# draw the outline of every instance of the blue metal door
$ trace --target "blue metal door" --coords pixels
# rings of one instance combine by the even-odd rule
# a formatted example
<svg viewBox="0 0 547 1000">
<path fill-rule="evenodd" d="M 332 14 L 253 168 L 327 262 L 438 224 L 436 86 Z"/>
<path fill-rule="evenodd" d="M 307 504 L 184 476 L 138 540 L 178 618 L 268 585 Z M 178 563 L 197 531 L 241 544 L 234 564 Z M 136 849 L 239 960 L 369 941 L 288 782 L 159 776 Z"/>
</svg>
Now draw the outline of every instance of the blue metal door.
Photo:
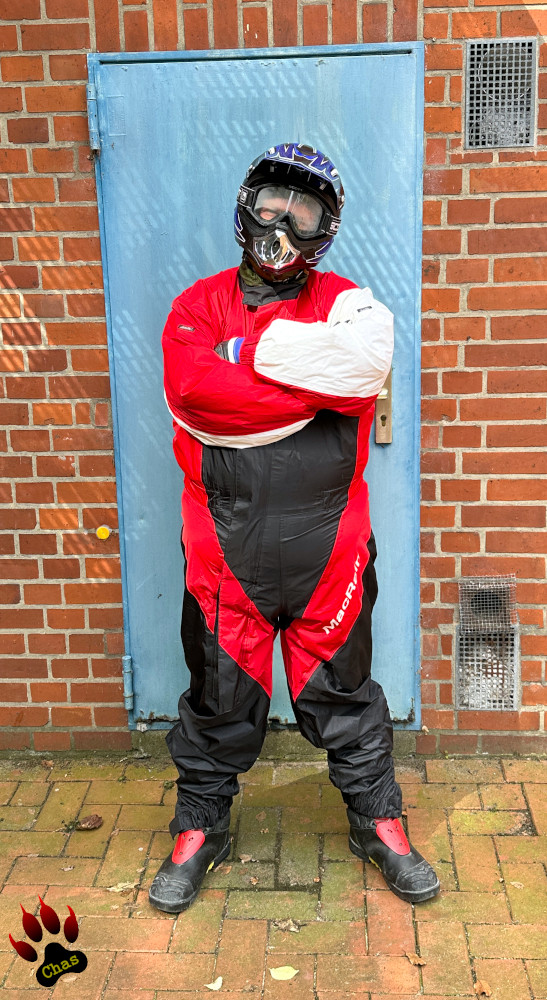
<svg viewBox="0 0 547 1000">
<path fill-rule="evenodd" d="M 324 266 L 369 287 L 395 314 L 395 345 L 393 365 L 393 443 L 379 446 L 372 437 L 367 478 L 370 487 L 372 524 L 378 547 L 379 596 L 374 613 L 374 675 L 384 687 L 394 720 L 413 729 L 420 725 L 418 698 L 418 470 L 423 44 L 210 52 L 89 55 L 89 113 L 92 138 L 97 149 L 97 172 L 113 398 L 126 642 L 125 672 L 130 723 L 165 728 L 177 714 L 177 700 L 189 681 L 179 638 L 182 580 L 180 505 L 182 477 L 172 454 L 172 423 L 163 399 L 161 333 L 173 298 L 198 278 L 240 263 L 232 222 L 236 191 L 249 163 L 261 151 L 281 141 L 304 141 L 325 151 L 338 166 L 346 192 L 343 224 Z M 280 653 L 276 643 L 272 716 L 293 722 Z"/>
</svg>

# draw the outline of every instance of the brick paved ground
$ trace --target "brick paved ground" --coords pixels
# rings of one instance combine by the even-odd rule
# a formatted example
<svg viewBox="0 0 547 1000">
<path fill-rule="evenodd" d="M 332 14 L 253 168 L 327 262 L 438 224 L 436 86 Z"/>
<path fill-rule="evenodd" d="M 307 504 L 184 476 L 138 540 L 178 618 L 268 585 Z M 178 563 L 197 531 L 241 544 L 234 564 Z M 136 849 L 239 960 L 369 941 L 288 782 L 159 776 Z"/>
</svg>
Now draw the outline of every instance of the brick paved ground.
<svg viewBox="0 0 547 1000">
<path fill-rule="evenodd" d="M 232 814 L 233 849 L 229 859 L 207 878 L 197 903 L 177 919 L 151 908 L 147 888 L 173 843 L 166 829 L 175 803 L 174 767 L 165 760 L 26 765 L 0 761 L 0 923 L 0 978 L 7 1000 L 51 995 L 82 1000 L 211 1000 L 207 985 L 222 976 L 221 993 L 246 992 L 271 1000 L 313 998 L 336 1000 L 351 995 L 360 1000 L 410 1000 L 414 998 L 476 997 L 477 982 L 488 983 L 494 1000 L 547 999 L 547 760 L 464 758 L 419 762 L 410 758 L 396 763 L 411 840 L 437 868 L 443 891 L 434 901 L 411 908 L 386 889 L 378 871 L 348 853 L 346 813 L 322 763 L 259 762 L 246 777 Z M 34 966 L 17 957 L 7 938 L 23 939 L 20 904 L 38 914 L 38 894 L 59 913 L 62 924 L 71 904 L 81 925 L 76 948 L 88 955 L 88 967 L 80 977 L 68 973 L 51 991 L 37 985 Z M 288 983 L 275 981 L 268 970 L 289 964 L 299 971 Z M 93 813 L 103 817 L 99 829 L 74 830 L 74 821 Z M 412 965 L 405 953 L 417 952 L 425 962 L 422 968 Z M 48 931 L 36 947 L 41 963 L 44 945 L 55 939 Z M 119 893 L 120 882 L 133 886 Z M 287 917 L 297 929 L 287 930 Z"/>
</svg>

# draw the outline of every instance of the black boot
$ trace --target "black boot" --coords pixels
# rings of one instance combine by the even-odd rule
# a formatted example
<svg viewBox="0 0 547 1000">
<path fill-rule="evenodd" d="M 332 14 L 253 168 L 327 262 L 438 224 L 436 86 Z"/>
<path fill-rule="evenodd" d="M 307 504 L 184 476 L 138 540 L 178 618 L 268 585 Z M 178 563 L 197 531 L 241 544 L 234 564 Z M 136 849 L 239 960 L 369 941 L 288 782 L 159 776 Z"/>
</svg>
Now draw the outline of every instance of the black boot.
<svg viewBox="0 0 547 1000">
<path fill-rule="evenodd" d="M 398 819 L 388 818 L 374 818 L 360 815 L 347 808 L 350 823 L 349 846 L 351 851 L 360 858 L 371 861 L 381 872 L 388 886 L 397 896 L 410 903 L 420 902 L 433 897 L 439 892 L 440 883 L 433 869 L 418 851 L 410 844 Z"/>
<path fill-rule="evenodd" d="M 182 831 L 178 834 L 173 852 L 164 860 L 149 889 L 149 900 L 152 905 L 161 910 L 171 913 L 178 913 L 187 909 L 196 898 L 206 873 L 217 866 L 228 856 L 230 849 L 230 837 L 229 832 L 230 812 L 213 826 L 197 830 Z"/>
</svg>

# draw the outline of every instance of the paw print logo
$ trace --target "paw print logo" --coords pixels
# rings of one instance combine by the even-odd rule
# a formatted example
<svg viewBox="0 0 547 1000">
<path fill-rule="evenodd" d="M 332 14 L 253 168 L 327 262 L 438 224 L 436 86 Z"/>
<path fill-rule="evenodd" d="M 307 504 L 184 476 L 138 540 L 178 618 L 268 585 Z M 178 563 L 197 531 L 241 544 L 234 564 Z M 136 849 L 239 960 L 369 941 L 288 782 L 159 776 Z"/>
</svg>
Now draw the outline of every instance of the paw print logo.
<svg viewBox="0 0 547 1000">
<path fill-rule="evenodd" d="M 66 949 L 61 942 L 50 942 L 45 946 L 43 962 L 36 972 L 36 979 L 41 986 L 52 987 L 62 975 L 68 972 L 79 973 L 87 968 L 87 958 L 82 951 L 71 952 Z M 52 934 L 58 934 L 60 930 L 60 920 L 54 909 L 39 897 L 41 905 L 39 916 L 45 928 Z M 43 933 L 40 921 L 20 904 L 23 911 L 22 923 L 25 934 L 35 942 L 41 941 Z M 14 941 L 10 933 L 9 940 L 21 958 L 30 962 L 38 961 L 38 953 L 27 941 Z M 72 943 L 77 939 L 79 931 L 77 919 L 71 907 L 66 904 L 71 914 L 64 920 L 63 931 L 66 941 Z"/>
</svg>

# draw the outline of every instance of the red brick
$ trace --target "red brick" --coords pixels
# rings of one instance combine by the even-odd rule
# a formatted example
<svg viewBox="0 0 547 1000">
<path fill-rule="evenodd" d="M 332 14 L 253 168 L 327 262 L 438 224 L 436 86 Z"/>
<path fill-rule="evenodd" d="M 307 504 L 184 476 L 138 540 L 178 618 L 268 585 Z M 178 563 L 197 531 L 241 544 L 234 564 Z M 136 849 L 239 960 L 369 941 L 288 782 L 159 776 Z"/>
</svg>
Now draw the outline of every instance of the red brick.
<svg viewBox="0 0 547 1000">
<path fill-rule="evenodd" d="M 328 42 L 328 8 L 326 4 L 315 4 L 303 8 L 303 41 L 304 45 L 326 45 Z"/>
<path fill-rule="evenodd" d="M 522 705 L 533 705 L 542 706 L 547 705 L 547 686 L 543 684 L 524 684 L 522 687 Z"/>
<path fill-rule="evenodd" d="M 423 234 L 423 251 L 424 255 L 459 253 L 461 248 L 461 234 L 459 230 L 445 229 L 440 230 L 426 230 Z"/>
<path fill-rule="evenodd" d="M 11 659 L 4 656 L 0 661 L 0 677 L 9 678 L 20 678 L 26 679 L 34 677 L 39 678 L 47 678 L 48 674 L 47 663 L 47 659 L 39 658 L 20 657 Z"/>
<path fill-rule="evenodd" d="M 491 397 L 479 400 L 462 400 L 460 406 L 460 420 L 465 421 L 474 421 L 539 420 L 545 419 L 546 413 L 546 400 L 537 398 L 519 398 L 515 396 L 507 399 L 499 397 Z M 503 434 L 511 430 L 505 427 L 497 429 Z"/>
<path fill-rule="evenodd" d="M 78 527 L 79 521 L 78 510 L 62 509 L 44 509 L 40 511 L 40 525 L 43 530 L 65 530 Z"/>
<path fill-rule="evenodd" d="M 98 231 L 98 216 L 96 207 L 86 206 L 58 206 L 50 208 L 35 208 L 35 223 L 37 231 Z"/>
<path fill-rule="evenodd" d="M 55 201 L 55 189 L 53 179 L 44 177 L 45 178 L 13 178 L 12 182 L 13 198 L 15 202 L 51 202 Z"/>
<path fill-rule="evenodd" d="M 441 733 L 439 737 L 439 745 L 441 752 L 452 754 L 468 754 L 473 755 L 478 752 L 478 738 L 476 735 L 464 734 L 454 734 L 456 733 L 444 734 Z"/>
<path fill-rule="evenodd" d="M 89 16 L 88 0 L 46 0 L 46 11 L 48 19 L 61 19 L 68 20 L 87 19 Z"/>
<path fill-rule="evenodd" d="M 59 345 L 68 346 L 84 344 L 106 344 L 106 331 L 104 323 L 46 323 L 47 341 L 52 345 Z"/>
<path fill-rule="evenodd" d="M 185 9 L 183 12 L 186 49 L 200 50 L 209 48 L 208 29 L 207 13 L 206 9 Z"/>
<path fill-rule="evenodd" d="M 424 96 L 426 103 L 442 102 L 444 100 L 445 88 L 445 76 L 426 76 L 424 82 Z M 440 147 L 446 155 L 446 145 L 443 141 Z M 444 162 L 444 157 L 438 162 Z"/>
<path fill-rule="evenodd" d="M 297 44 L 298 36 L 297 13 L 297 0 L 274 0 L 273 9 L 274 46 L 293 46 Z M 217 2 L 225 2 L 225 0 L 217 0 Z M 215 23 L 216 21 L 216 10 L 215 12 Z M 235 3 L 233 5 L 235 9 Z"/>
<path fill-rule="evenodd" d="M 441 552 L 463 552 L 467 553 L 478 552 L 480 549 L 480 536 L 471 532 L 441 532 Z"/>
<path fill-rule="evenodd" d="M 547 483 L 544 479 L 520 480 L 502 480 L 496 479 L 487 482 L 487 499 L 495 501 L 517 501 L 521 502 L 532 501 L 547 501 Z"/>
<path fill-rule="evenodd" d="M 78 559 L 70 559 L 65 557 L 56 559 L 43 559 L 43 571 L 45 579 L 78 579 L 80 576 L 80 568 Z"/>
<path fill-rule="evenodd" d="M 452 199 L 448 202 L 447 211 L 447 220 L 449 225 L 468 224 L 485 224 L 489 221 L 490 213 L 490 199 Z"/>
<path fill-rule="evenodd" d="M 10 350 L 4 349 L 0 356 L 0 369 L 7 372 L 20 371 L 24 371 L 24 359 L 23 352 L 19 350 Z"/>
<path fill-rule="evenodd" d="M 16 485 L 16 498 L 19 503 L 33 503 L 42 504 L 54 502 L 53 487 L 53 483 L 34 481 L 21 483 Z"/>
<path fill-rule="evenodd" d="M 501 17 L 501 30 L 502 36 L 509 37 L 514 36 L 543 35 L 547 34 L 547 11 L 543 9 L 533 8 L 529 11 L 512 11 L 502 12 Z"/>
<path fill-rule="evenodd" d="M 41 56 L 13 56 L 1 58 L 0 63 L 3 81 L 8 82 L 42 80 L 44 75 L 43 70 L 43 60 Z M 32 110 L 30 109 L 27 104 L 27 110 Z"/>
<path fill-rule="evenodd" d="M 74 682 L 71 686 L 71 695 L 74 701 L 98 703 L 119 703 L 123 698 L 123 686 L 119 682 L 101 683 L 96 681 L 91 683 L 82 683 Z"/>
<path fill-rule="evenodd" d="M 29 421 L 29 416 L 28 405 L 24 404 L 13 404 L 0 402 L 0 421 L 3 426 L 18 425 L 28 425 Z"/>
<path fill-rule="evenodd" d="M 449 19 L 447 13 L 425 13 L 423 20 L 423 34 L 425 39 L 445 39 L 448 35 Z M 439 131 L 445 131 L 443 128 Z"/>
<path fill-rule="evenodd" d="M 33 529 L 36 524 L 36 513 L 32 510 L 15 510 L 9 509 L 0 509 L 0 528 L 7 530 L 16 529 Z M 3 475 L 8 475 L 12 474 L 14 478 L 28 475 L 26 469 L 21 472 L 16 463 L 19 461 L 28 463 L 29 459 L 23 459 L 14 458 L 4 461 L 10 464 L 4 469 L 4 462 L 0 461 L 0 466 Z M 10 469 L 13 470 L 10 474 Z"/>
<path fill-rule="evenodd" d="M 441 313 L 450 312 L 458 312 L 460 307 L 460 291 L 456 288 L 440 288 L 422 289 L 422 309 L 424 312 L 433 311 Z"/>
<path fill-rule="evenodd" d="M 71 706 L 70 707 L 52 706 L 51 712 L 52 722 L 52 726 L 69 727 L 88 727 L 92 726 L 92 720 L 91 709 Z M 59 701 L 64 699 L 55 699 Z"/>
<path fill-rule="evenodd" d="M 544 372 L 540 371 L 516 371 L 494 371 L 488 372 L 488 391 L 491 393 L 508 393 L 512 392 L 525 393 L 538 393 L 544 391 L 545 385 Z"/>
<path fill-rule="evenodd" d="M 441 480 L 441 499 L 447 501 L 460 501 L 465 502 L 480 500 L 480 490 L 481 484 L 479 480 L 465 480 L 460 478 L 452 480 Z"/>
<path fill-rule="evenodd" d="M 72 425 L 72 409 L 70 404 L 58 404 L 48 403 L 33 404 L 33 422 L 38 425 L 47 424 L 57 424 Z"/>
<path fill-rule="evenodd" d="M 547 473 L 547 456 L 541 452 L 531 451 L 522 453 L 513 451 L 510 458 L 506 452 L 493 452 L 463 454 L 463 472 L 474 475 L 487 474 L 494 475 L 498 474 L 505 475 L 509 472 L 514 475 L 542 475 Z"/>
<path fill-rule="evenodd" d="M 521 755 L 540 754 L 544 754 L 545 741 L 545 737 L 544 733 L 537 736 L 527 736 L 519 733 L 512 735 L 492 735 L 484 734 L 482 737 L 482 745 L 483 751 L 493 755 L 502 754 L 517 754 Z"/>
<path fill-rule="evenodd" d="M 534 223 L 547 222 L 547 198 L 542 198 L 538 196 L 530 198 L 501 198 L 497 200 L 494 206 L 494 218 L 496 222 L 505 223 L 524 223 L 529 222 Z"/>
<path fill-rule="evenodd" d="M 66 657 L 60 660 L 52 658 L 51 665 L 52 677 L 81 678 L 87 678 L 89 673 L 88 659 L 79 659 Z"/>
<path fill-rule="evenodd" d="M 37 465 L 37 475 L 41 477 L 64 478 L 75 476 L 75 460 L 74 456 L 50 456 L 38 456 L 36 461 Z"/>
<path fill-rule="evenodd" d="M 455 346 L 442 344 L 437 346 L 430 346 L 424 345 L 422 348 L 422 366 L 424 369 L 431 368 L 439 369 L 444 368 L 454 368 L 457 364 L 457 356 L 458 348 Z"/>
<path fill-rule="evenodd" d="M 52 148 L 32 150 L 32 155 L 34 170 L 39 173 L 49 173 L 70 172 L 73 168 L 73 162 L 74 158 L 72 150 L 64 148 L 54 149 Z"/>
<path fill-rule="evenodd" d="M 148 16 L 146 10 L 131 11 L 124 11 L 125 47 L 127 51 L 148 51 L 149 47 L 148 28 Z"/>
<path fill-rule="evenodd" d="M 492 12 L 480 11 L 482 12 L 454 12 L 452 16 L 452 36 L 454 39 L 459 38 L 487 38 L 496 36 L 496 14 Z"/>
<path fill-rule="evenodd" d="M 87 78 L 87 68 L 85 55 L 81 54 L 52 55 L 49 56 L 49 62 L 50 74 L 52 79 L 61 81 L 70 80 L 80 80 L 85 81 Z"/>
<path fill-rule="evenodd" d="M 547 227 L 525 228 L 508 228 L 495 228 L 491 230 L 471 230 L 468 235 L 468 248 L 470 254 L 477 254 L 530 253 L 547 251 Z"/>
<path fill-rule="evenodd" d="M 44 118 L 30 118 L 22 117 L 17 119 L 8 119 L 7 124 L 8 140 L 13 143 L 20 144 L 36 143 L 47 142 L 49 137 L 48 119 Z"/>
<path fill-rule="evenodd" d="M 533 257 L 501 259 L 494 262 L 494 282 L 502 282 L 543 281 L 547 280 L 547 258 Z"/>
<path fill-rule="evenodd" d="M 34 289 L 38 287 L 39 283 L 38 268 L 34 267 L 15 265 L 6 265 L 3 272 L 11 287 L 22 289 Z"/>
<path fill-rule="evenodd" d="M 434 201 L 424 201 L 423 206 L 423 222 L 424 226 L 436 226 L 441 224 L 442 203 L 439 201 Z"/>
<path fill-rule="evenodd" d="M 12 0 L 0 0 L 0 20 L 14 20 L 18 21 L 27 20 L 35 20 L 40 18 L 40 4 L 39 0 L 18 0 L 15 5 Z"/>
<path fill-rule="evenodd" d="M 458 711 L 458 724 L 460 729 L 498 730 L 532 730 L 538 728 L 539 718 L 538 713 L 531 712 L 489 711 Z"/>
<path fill-rule="evenodd" d="M 545 335 L 545 323 L 543 315 L 529 315 L 527 316 L 493 316 L 491 319 L 491 335 L 492 339 L 501 340 L 526 340 L 543 338 Z"/>
<path fill-rule="evenodd" d="M 424 171 L 424 195 L 441 194 L 460 194 L 462 186 L 462 169 L 434 169 Z"/>
<path fill-rule="evenodd" d="M 16 26 L 14 25 L 0 27 L 0 51 L 17 51 L 18 47 L 18 42 Z"/>
<path fill-rule="evenodd" d="M 76 23 L 72 24 L 64 23 L 59 24 L 25 25 L 21 26 L 22 47 L 24 51 L 33 51 L 65 50 L 69 51 L 81 49 L 89 49 L 90 45 L 89 27 L 88 23 Z"/>
<path fill-rule="evenodd" d="M 67 295 L 67 314 L 72 317 L 101 317 L 105 315 L 104 294 L 102 291 L 97 294 L 83 294 Z"/>
<path fill-rule="evenodd" d="M 511 555 L 510 557 L 474 556 L 462 557 L 461 576 L 502 575 L 513 574 L 522 579 L 543 579 L 545 575 L 545 559 L 541 558 L 518 557 Z M 534 655 L 536 650 L 530 650 Z M 528 638 L 523 635 L 523 639 Z"/>
<path fill-rule="evenodd" d="M 112 503 L 116 501 L 116 487 L 115 482 L 78 482 L 58 483 L 57 490 L 59 502 L 63 504 L 90 503 Z"/>
<path fill-rule="evenodd" d="M 438 165 L 446 165 L 446 144 L 447 140 L 444 138 L 436 138 L 426 137 L 426 153 L 425 158 L 426 164 L 431 166 Z M 437 204 L 441 205 L 443 203 L 439 202 Z"/>
<path fill-rule="evenodd" d="M 19 541 L 21 555 L 54 555 L 57 551 L 57 539 L 55 535 L 37 534 L 32 534 L 20 534 Z"/>
<path fill-rule="evenodd" d="M 268 47 L 268 35 L 267 12 L 266 8 L 254 8 L 247 6 L 243 9 L 243 35 L 244 47 L 251 48 Z"/>
<path fill-rule="evenodd" d="M 28 605 L 33 605 L 35 604 L 39 606 L 58 605 L 62 604 L 62 596 L 60 584 L 28 584 L 24 586 L 24 602 Z"/>
<path fill-rule="evenodd" d="M 106 399 L 110 397 L 110 380 L 105 376 L 73 376 L 71 377 L 53 377 L 49 379 L 50 398 L 81 399 L 91 398 L 98 399 Z"/>
<path fill-rule="evenodd" d="M 84 290 L 102 288 L 103 284 L 102 269 L 101 265 L 87 265 L 78 267 L 64 266 L 43 266 L 42 271 L 42 281 L 44 290 L 61 289 L 80 289 Z"/>
<path fill-rule="evenodd" d="M 431 729 L 449 729 L 454 728 L 454 712 L 449 710 L 422 709 L 421 718 L 422 716 L 422 723 Z"/>
<path fill-rule="evenodd" d="M 461 130 L 461 110 L 457 107 L 426 107 L 424 115 L 424 124 L 426 133 L 459 133 Z"/>
<path fill-rule="evenodd" d="M 41 634 L 31 634 L 27 637 L 29 652 L 43 654 L 62 654 L 66 652 L 66 637 L 64 633 L 45 633 Z"/>
<path fill-rule="evenodd" d="M 363 41 L 366 43 L 387 41 L 387 4 L 383 3 L 367 3 L 362 6 L 362 25 Z"/>
<path fill-rule="evenodd" d="M 470 169 L 470 192 L 495 191 L 542 191 L 547 190 L 547 166 L 524 166 L 520 165 L 516 167 L 497 167 L 486 169 Z"/>
<path fill-rule="evenodd" d="M 177 0 L 153 0 L 153 9 L 154 39 L 153 46 L 155 51 L 174 51 L 179 49 L 177 7 Z"/>
<path fill-rule="evenodd" d="M 93 176 L 88 178 L 60 178 L 58 183 L 59 191 L 59 200 L 62 202 L 75 202 L 96 201 L 96 188 Z"/>
<path fill-rule="evenodd" d="M 544 368 L 547 364 L 547 343 L 539 344 L 520 344 L 517 357 L 514 348 L 510 345 L 501 344 L 467 345 L 465 349 L 465 361 L 467 366 L 488 368 L 495 367 L 514 367 L 516 360 L 524 367 L 540 366 Z"/>
<path fill-rule="evenodd" d="M 3 580 L 38 579 L 39 571 L 38 561 L 34 559 L 4 559 L 0 565 L 0 574 Z"/>
<path fill-rule="evenodd" d="M 397 6 L 393 8 L 393 41 L 415 40 L 418 36 L 418 7 L 417 0 L 398 0 Z"/>
<path fill-rule="evenodd" d="M 0 171 L 3 173 L 24 173 L 27 169 L 27 155 L 26 150 L 10 149 L 0 150 Z"/>
<path fill-rule="evenodd" d="M 500 526 L 521 528 L 525 526 L 545 527 L 546 520 L 544 507 L 525 506 L 521 503 L 517 506 L 510 506 L 506 504 L 499 507 L 490 504 L 486 506 L 468 506 L 462 507 L 461 516 L 462 526 L 487 527 Z"/>
<path fill-rule="evenodd" d="M 18 237 L 18 243 L 19 259 L 23 261 L 34 261 L 57 260 L 59 257 L 59 241 L 57 237 L 32 237 Z"/>
<path fill-rule="evenodd" d="M 357 40 L 357 4 L 356 0 L 337 0 L 337 3 L 332 5 L 332 40 L 333 44 L 340 44 L 355 43 Z"/>
<path fill-rule="evenodd" d="M 64 257 L 66 262 L 86 261 L 93 261 L 100 262 L 101 257 L 100 242 L 98 238 L 90 237 L 85 238 L 73 237 L 68 237 L 63 240 L 63 247 Z"/>
<path fill-rule="evenodd" d="M 63 315 L 64 309 L 64 304 L 62 294 L 33 294 L 27 293 L 24 297 L 24 312 L 26 316 L 36 319 L 40 319 L 50 317 L 59 317 Z"/>
<path fill-rule="evenodd" d="M 72 608 L 70 609 L 50 609 L 47 613 L 47 623 L 50 628 L 61 630 L 64 629 L 85 629 L 85 610 Z"/>
<path fill-rule="evenodd" d="M 3 261 L 13 260 L 14 256 L 13 241 L 13 237 L 0 237 L 0 259 L 5 260 Z"/>
<path fill-rule="evenodd" d="M 469 289 L 467 303 L 469 309 L 482 311 L 501 310 L 547 309 L 547 287 L 535 286 L 500 287 L 477 287 Z"/>
<path fill-rule="evenodd" d="M 481 447 L 481 429 L 478 427 L 473 427 L 458 425 L 452 425 L 443 428 L 443 435 L 442 442 L 444 448 L 460 448 L 464 447 L 471 448 L 477 448 Z"/>
<path fill-rule="evenodd" d="M 512 426 L 508 425 L 500 426 L 495 425 L 487 428 L 487 447 L 494 448 L 512 447 L 519 448 L 544 448 L 547 443 L 547 426 L 539 424 Z"/>
<path fill-rule="evenodd" d="M 484 340 L 486 333 L 486 322 L 484 317 L 446 317 L 444 324 L 444 336 L 445 342 L 452 341 Z M 453 373 L 463 375 L 472 374 L 473 378 L 472 381 L 476 381 L 476 376 L 481 373 Z M 478 389 L 466 391 L 481 391 L 480 386 Z"/>
<path fill-rule="evenodd" d="M 456 260 L 448 260 L 446 266 L 446 279 L 447 283 L 462 284 L 473 282 L 484 282 L 488 281 L 489 263 L 487 259 L 458 259 Z"/>
<path fill-rule="evenodd" d="M 463 64 L 463 57 L 462 46 L 457 44 L 436 43 L 426 44 L 425 66 L 427 70 L 461 69 Z"/>
<path fill-rule="evenodd" d="M 87 118 L 83 115 L 75 115 L 71 116 L 65 115 L 57 116 L 53 118 L 55 140 L 60 142 L 69 141 L 75 142 L 80 141 L 88 141 L 89 136 Z"/>
<path fill-rule="evenodd" d="M 86 730 L 75 730 L 73 734 L 74 748 L 78 750 L 83 750 L 104 749 L 104 748 L 127 751 L 131 749 L 132 743 L 131 744 L 132 737 L 130 731 L 118 732 L 109 731 L 107 730 L 97 729 L 92 731 Z"/>
</svg>

